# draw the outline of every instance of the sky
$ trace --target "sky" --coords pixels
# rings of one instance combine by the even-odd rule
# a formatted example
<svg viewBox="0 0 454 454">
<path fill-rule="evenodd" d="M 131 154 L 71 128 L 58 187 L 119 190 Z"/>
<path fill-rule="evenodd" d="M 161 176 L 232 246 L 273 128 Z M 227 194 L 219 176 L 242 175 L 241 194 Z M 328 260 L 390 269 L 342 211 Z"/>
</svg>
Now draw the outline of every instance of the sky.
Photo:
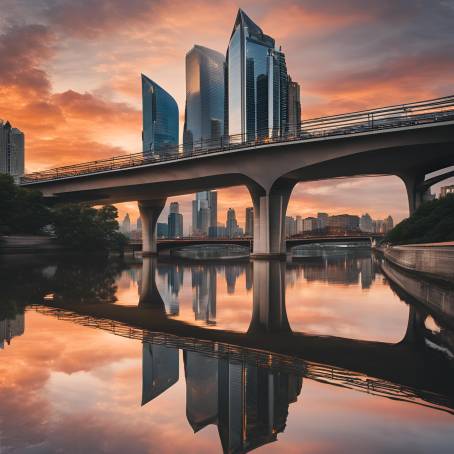
<svg viewBox="0 0 454 454">
<path fill-rule="evenodd" d="M 185 99 L 185 55 L 195 43 L 225 53 L 237 10 L 240 6 L 268 34 L 274 37 L 285 53 L 289 74 L 300 83 L 303 119 L 318 116 L 408 102 L 453 94 L 454 56 L 452 49 L 454 14 L 454 1 L 397 0 L 382 2 L 363 0 L 246 1 L 242 2 L 197 0 L 0 0 L 0 118 L 8 120 L 26 134 L 26 171 L 32 171 L 79 162 L 141 151 L 141 95 L 140 74 L 145 73 L 172 94 L 179 105 L 182 131 Z M 287 214 L 307 216 L 323 211 L 335 214 L 347 212 L 359 215 L 367 211 L 375 218 L 383 218 L 390 214 L 398 221 L 409 214 L 403 183 L 396 177 L 384 177 L 323 181 L 296 185 Z M 224 221 L 227 207 L 235 207 L 240 223 L 244 222 L 244 209 L 252 203 L 245 187 L 219 190 L 219 220 Z M 189 228 L 191 195 L 168 200 L 179 200 Z M 119 204 L 121 218 L 128 211 L 134 220 L 137 216 L 136 203 Z"/>
</svg>

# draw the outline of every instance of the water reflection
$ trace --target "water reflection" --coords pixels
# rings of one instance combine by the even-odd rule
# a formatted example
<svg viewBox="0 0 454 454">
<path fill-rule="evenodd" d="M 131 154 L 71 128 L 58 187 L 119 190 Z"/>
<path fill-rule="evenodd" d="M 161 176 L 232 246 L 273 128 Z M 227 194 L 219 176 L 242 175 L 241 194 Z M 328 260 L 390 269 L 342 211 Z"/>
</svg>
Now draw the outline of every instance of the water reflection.
<svg viewBox="0 0 454 454">
<path fill-rule="evenodd" d="M 326 404 L 322 397 L 335 385 L 335 399 L 348 388 L 353 394 L 345 402 L 344 413 L 359 400 L 356 394 L 363 393 L 381 402 L 375 410 L 385 420 L 387 402 L 412 404 L 411 416 L 423 414 L 421 408 L 454 413 L 453 362 L 452 288 L 412 277 L 360 251 L 306 258 L 293 263 L 274 261 L 207 262 L 199 263 L 177 259 L 161 262 L 151 258 L 132 264 L 110 262 L 81 265 L 56 257 L 33 263 L 12 263 L 0 269 L 4 291 L 1 297 L 0 342 L 14 341 L 1 355 L 13 351 L 28 334 L 28 323 L 24 332 L 24 307 L 31 307 L 25 316 L 33 321 L 32 309 L 55 318 L 56 323 L 70 323 L 103 330 L 108 344 L 100 353 L 101 357 L 115 356 L 118 336 L 132 339 L 134 348 L 141 347 L 142 372 L 141 389 L 134 389 L 133 404 L 120 416 L 132 419 L 140 403 L 149 416 L 154 410 L 157 418 L 165 411 L 167 424 L 183 408 L 188 425 L 194 432 L 214 430 L 224 452 L 246 452 L 292 434 L 290 419 L 292 412 L 299 415 L 293 422 L 293 433 L 308 430 L 310 413 L 302 424 L 314 382 L 320 383 L 318 418 L 329 418 L 337 403 Z M 376 306 L 384 312 L 391 310 L 401 336 L 395 341 L 370 339 L 368 322 L 356 333 L 353 329 L 367 313 L 383 331 L 394 329 L 382 322 L 392 319 L 371 309 L 372 296 L 389 298 L 390 303 Z M 113 367 L 96 372 L 89 382 L 82 374 L 80 400 L 91 400 L 93 383 L 105 383 L 117 376 L 119 370 Z M 340 316 L 336 321 L 324 324 L 326 330 L 344 322 L 351 329 L 341 338 L 334 329 L 328 334 L 319 327 L 331 299 Z M 297 312 L 313 305 L 320 306 L 317 330 L 298 329 L 310 327 L 310 314 Z M 133 286 L 135 296 L 127 306 L 120 304 L 126 283 Z M 62 344 L 61 335 L 52 325 L 52 339 L 56 346 Z M 353 319 L 343 313 L 351 304 L 360 316 Z M 49 394 L 63 378 L 59 376 L 42 391 Z M 14 276 L 28 276 L 21 287 Z M 129 374 L 124 374 L 128 390 L 133 383 Z M 181 420 L 175 421 L 175 433 L 182 431 Z M 177 399 L 165 401 L 182 387 Z M 84 373 L 91 368 L 85 363 L 80 366 Z M 109 402 L 113 397 L 106 393 L 101 396 Z M 210 442 L 208 451 L 213 451 L 217 445 Z M 66 402 L 66 394 L 60 392 L 59 398 Z M 85 342 L 77 334 L 77 344 Z M 97 273 L 95 283 L 90 273 Z M 71 285 L 77 290 L 69 295 Z M 75 392 L 67 389 L 68 396 Z"/>
</svg>

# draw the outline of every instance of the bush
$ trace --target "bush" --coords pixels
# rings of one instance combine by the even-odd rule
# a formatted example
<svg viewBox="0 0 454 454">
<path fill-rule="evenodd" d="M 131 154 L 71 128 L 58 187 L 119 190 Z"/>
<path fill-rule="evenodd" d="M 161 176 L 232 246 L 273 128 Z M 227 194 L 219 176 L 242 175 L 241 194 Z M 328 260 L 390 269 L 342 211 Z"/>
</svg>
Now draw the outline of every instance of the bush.
<svg viewBox="0 0 454 454">
<path fill-rule="evenodd" d="M 417 211 L 410 217 L 404 220 L 388 233 L 386 240 L 394 244 L 427 243 L 449 241 L 454 241 L 454 195 L 448 195 L 446 197 L 423 203 Z"/>
</svg>

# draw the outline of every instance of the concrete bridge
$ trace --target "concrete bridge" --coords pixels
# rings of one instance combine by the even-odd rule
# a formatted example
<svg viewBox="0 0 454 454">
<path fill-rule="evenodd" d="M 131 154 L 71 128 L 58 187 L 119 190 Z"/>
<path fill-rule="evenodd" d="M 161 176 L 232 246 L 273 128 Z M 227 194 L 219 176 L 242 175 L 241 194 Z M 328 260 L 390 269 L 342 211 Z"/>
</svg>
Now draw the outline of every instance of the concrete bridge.
<svg viewBox="0 0 454 454">
<path fill-rule="evenodd" d="M 254 208 L 253 253 L 255 257 L 272 257 L 285 255 L 285 216 L 292 189 L 299 182 L 366 175 L 397 175 L 404 182 L 408 197 L 410 214 L 418 207 L 427 188 L 425 175 L 454 165 L 454 95 L 443 98 L 304 121 L 300 132 L 276 136 L 271 133 L 266 137 L 252 141 L 243 136 L 233 136 L 215 141 L 188 152 L 179 146 L 162 156 L 135 154 L 59 168 L 27 175 L 21 179 L 22 185 L 41 190 L 45 196 L 64 201 L 82 201 L 98 204 L 138 201 L 142 221 L 144 254 L 157 253 L 156 224 L 167 197 L 244 184 L 249 190 Z"/>
</svg>

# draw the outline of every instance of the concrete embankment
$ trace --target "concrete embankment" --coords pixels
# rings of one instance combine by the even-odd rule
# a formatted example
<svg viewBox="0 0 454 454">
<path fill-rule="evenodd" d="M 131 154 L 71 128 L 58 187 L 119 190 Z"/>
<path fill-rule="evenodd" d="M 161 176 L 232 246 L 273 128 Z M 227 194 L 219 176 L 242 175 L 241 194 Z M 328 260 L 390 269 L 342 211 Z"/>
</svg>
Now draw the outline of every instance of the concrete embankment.
<svg viewBox="0 0 454 454">
<path fill-rule="evenodd" d="M 454 282 L 454 242 L 448 242 L 444 243 L 419 244 L 396 246 L 385 248 L 378 248 L 377 250 L 382 253 L 385 258 L 396 265 L 410 271 L 421 273 L 434 278 L 444 280 L 450 282 Z"/>
<path fill-rule="evenodd" d="M 63 250 L 61 246 L 57 244 L 53 238 L 48 236 L 22 235 L 9 235 L 0 237 L 0 254 L 34 253 L 43 252 L 55 252 Z"/>
</svg>

